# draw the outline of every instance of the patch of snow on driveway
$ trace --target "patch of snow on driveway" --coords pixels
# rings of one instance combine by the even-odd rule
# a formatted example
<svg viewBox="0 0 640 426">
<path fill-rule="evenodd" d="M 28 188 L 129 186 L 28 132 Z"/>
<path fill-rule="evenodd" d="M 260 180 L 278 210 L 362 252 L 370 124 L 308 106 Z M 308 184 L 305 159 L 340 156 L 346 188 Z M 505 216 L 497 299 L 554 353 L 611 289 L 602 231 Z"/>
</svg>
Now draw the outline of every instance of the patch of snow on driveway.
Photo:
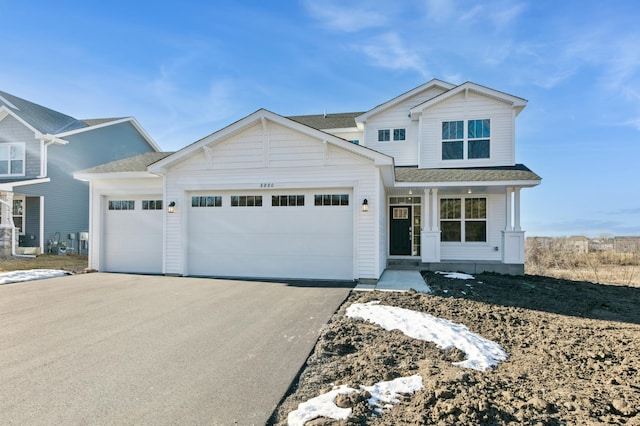
<svg viewBox="0 0 640 426">
<path fill-rule="evenodd" d="M 26 270 L 14 271 L 6 273 L 0 273 L 0 285 L 5 284 L 50 278 L 62 276 L 71 274 L 69 272 L 60 270 L 42 269 L 34 269 L 32 270 Z"/>
</svg>

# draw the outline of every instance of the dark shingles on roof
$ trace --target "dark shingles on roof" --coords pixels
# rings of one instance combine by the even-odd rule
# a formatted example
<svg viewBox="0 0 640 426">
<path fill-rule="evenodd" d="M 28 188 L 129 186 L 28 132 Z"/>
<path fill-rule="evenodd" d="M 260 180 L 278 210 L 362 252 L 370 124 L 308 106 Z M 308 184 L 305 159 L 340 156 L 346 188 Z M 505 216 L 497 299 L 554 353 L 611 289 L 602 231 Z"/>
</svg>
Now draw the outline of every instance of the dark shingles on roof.
<svg viewBox="0 0 640 426">
<path fill-rule="evenodd" d="M 41 133 L 46 134 L 56 134 L 65 131 L 69 131 L 87 127 L 87 124 L 70 116 L 61 113 L 39 105 L 2 91 L 0 91 L 0 105 L 6 105 L 8 109 Z M 3 98 L 11 104 L 6 103 L 1 99 Z"/>
<path fill-rule="evenodd" d="M 145 172 L 150 165 L 174 153 L 172 152 L 149 152 L 108 163 L 88 169 L 83 170 L 79 173 L 87 174 L 100 173 L 139 172 Z"/>
<path fill-rule="evenodd" d="M 539 176 L 522 164 L 517 164 L 513 166 L 487 167 L 465 168 L 449 168 L 421 169 L 410 167 L 395 167 L 396 182 L 478 182 L 501 181 L 531 181 L 542 180 Z"/>
<path fill-rule="evenodd" d="M 351 128 L 357 127 L 354 119 L 365 112 L 349 112 L 347 113 L 325 114 L 312 115 L 292 116 L 287 117 L 287 118 L 297 122 L 319 130 L 326 129 Z"/>
</svg>

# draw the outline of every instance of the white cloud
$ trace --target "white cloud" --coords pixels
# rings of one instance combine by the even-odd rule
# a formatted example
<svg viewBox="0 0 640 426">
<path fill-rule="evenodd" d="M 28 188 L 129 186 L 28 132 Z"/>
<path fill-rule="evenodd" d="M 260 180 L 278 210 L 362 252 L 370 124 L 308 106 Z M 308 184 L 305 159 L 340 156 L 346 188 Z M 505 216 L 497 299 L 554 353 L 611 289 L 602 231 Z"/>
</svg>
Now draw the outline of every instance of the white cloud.
<svg viewBox="0 0 640 426">
<path fill-rule="evenodd" d="M 327 27 L 333 30 L 350 33 L 357 32 L 364 29 L 383 26 L 387 21 L 387 15 L 373 9 L 369 3 L 363 3 L 356 6 L 345 6 L 341 3 L 334 3 L 327 1 L 320 1 L 310 0 L 305 3 L 313 18 L 321 22 Z"/>
<path fill-rule="evenodd" d="M 406 47 L 400 36 L 394 32 L 388 32 L 372 39 L 370 43 L 362 46 L 354 46 L 354 49 L 360 51 L 370 58 L 373 64 L 380 67 L 395 70 L 411 70 L 416 71 L 426 78 L 429 78 L 429 71 L 419 53 Z"/>
</svg>

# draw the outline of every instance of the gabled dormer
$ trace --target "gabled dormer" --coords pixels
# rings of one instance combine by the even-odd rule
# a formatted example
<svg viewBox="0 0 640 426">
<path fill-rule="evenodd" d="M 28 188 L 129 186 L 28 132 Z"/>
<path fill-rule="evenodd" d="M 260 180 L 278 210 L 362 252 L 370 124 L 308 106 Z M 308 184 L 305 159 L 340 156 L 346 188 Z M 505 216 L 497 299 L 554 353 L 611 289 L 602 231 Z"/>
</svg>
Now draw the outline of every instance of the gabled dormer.
<svg viewBox="0 0 640 426">
<path fill-rule="evenodd" d="M 411 108 L 409 112 L 412 121 L 417 123 L 419 130 L 418 138 L 419 142 L 419 168 L 440 168 L 510 166 L 515 165 L 515 118 L 527 104 L 526 100 L 473 83 L 467 82 Z"/>
</svg>

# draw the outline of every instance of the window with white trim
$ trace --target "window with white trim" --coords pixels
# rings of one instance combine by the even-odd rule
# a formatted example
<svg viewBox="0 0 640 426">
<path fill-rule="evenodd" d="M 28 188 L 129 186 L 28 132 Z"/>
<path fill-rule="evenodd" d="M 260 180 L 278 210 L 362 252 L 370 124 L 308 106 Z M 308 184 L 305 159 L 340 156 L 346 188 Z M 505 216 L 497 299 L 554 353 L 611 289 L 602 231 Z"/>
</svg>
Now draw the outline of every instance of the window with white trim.
<svg viewBox="0 0 640 426">
<path fill-rule="evenodd" d="M 487 242 L 487 198 L 474 198 L 442 198 L 440 201 L 440 220 L 441 242 Z"/>
<path fill-rule="evenodd" d="M 396 141 L 406 141 L 406 128 L 396 128 L 392 129 L 378 129 L 378 142 L 387 142 L 391 140 Z"/>
<path fill-rule="evenodd" d="M 442 122 L 442 160 L 484 159 L 490 158 L 490 119 L 480 119 L 476 120 L 468 120 L 465 127 L 465 121 L 460 120 L 456 121 L 446 121 Z"/>
<path fill-rule="evenodd" d="M 25 143 L 2 143 L 0 146 L 0 175 L 11 176 L 13 175 L 20 176 L 25 174 Z"/>
</svg>

